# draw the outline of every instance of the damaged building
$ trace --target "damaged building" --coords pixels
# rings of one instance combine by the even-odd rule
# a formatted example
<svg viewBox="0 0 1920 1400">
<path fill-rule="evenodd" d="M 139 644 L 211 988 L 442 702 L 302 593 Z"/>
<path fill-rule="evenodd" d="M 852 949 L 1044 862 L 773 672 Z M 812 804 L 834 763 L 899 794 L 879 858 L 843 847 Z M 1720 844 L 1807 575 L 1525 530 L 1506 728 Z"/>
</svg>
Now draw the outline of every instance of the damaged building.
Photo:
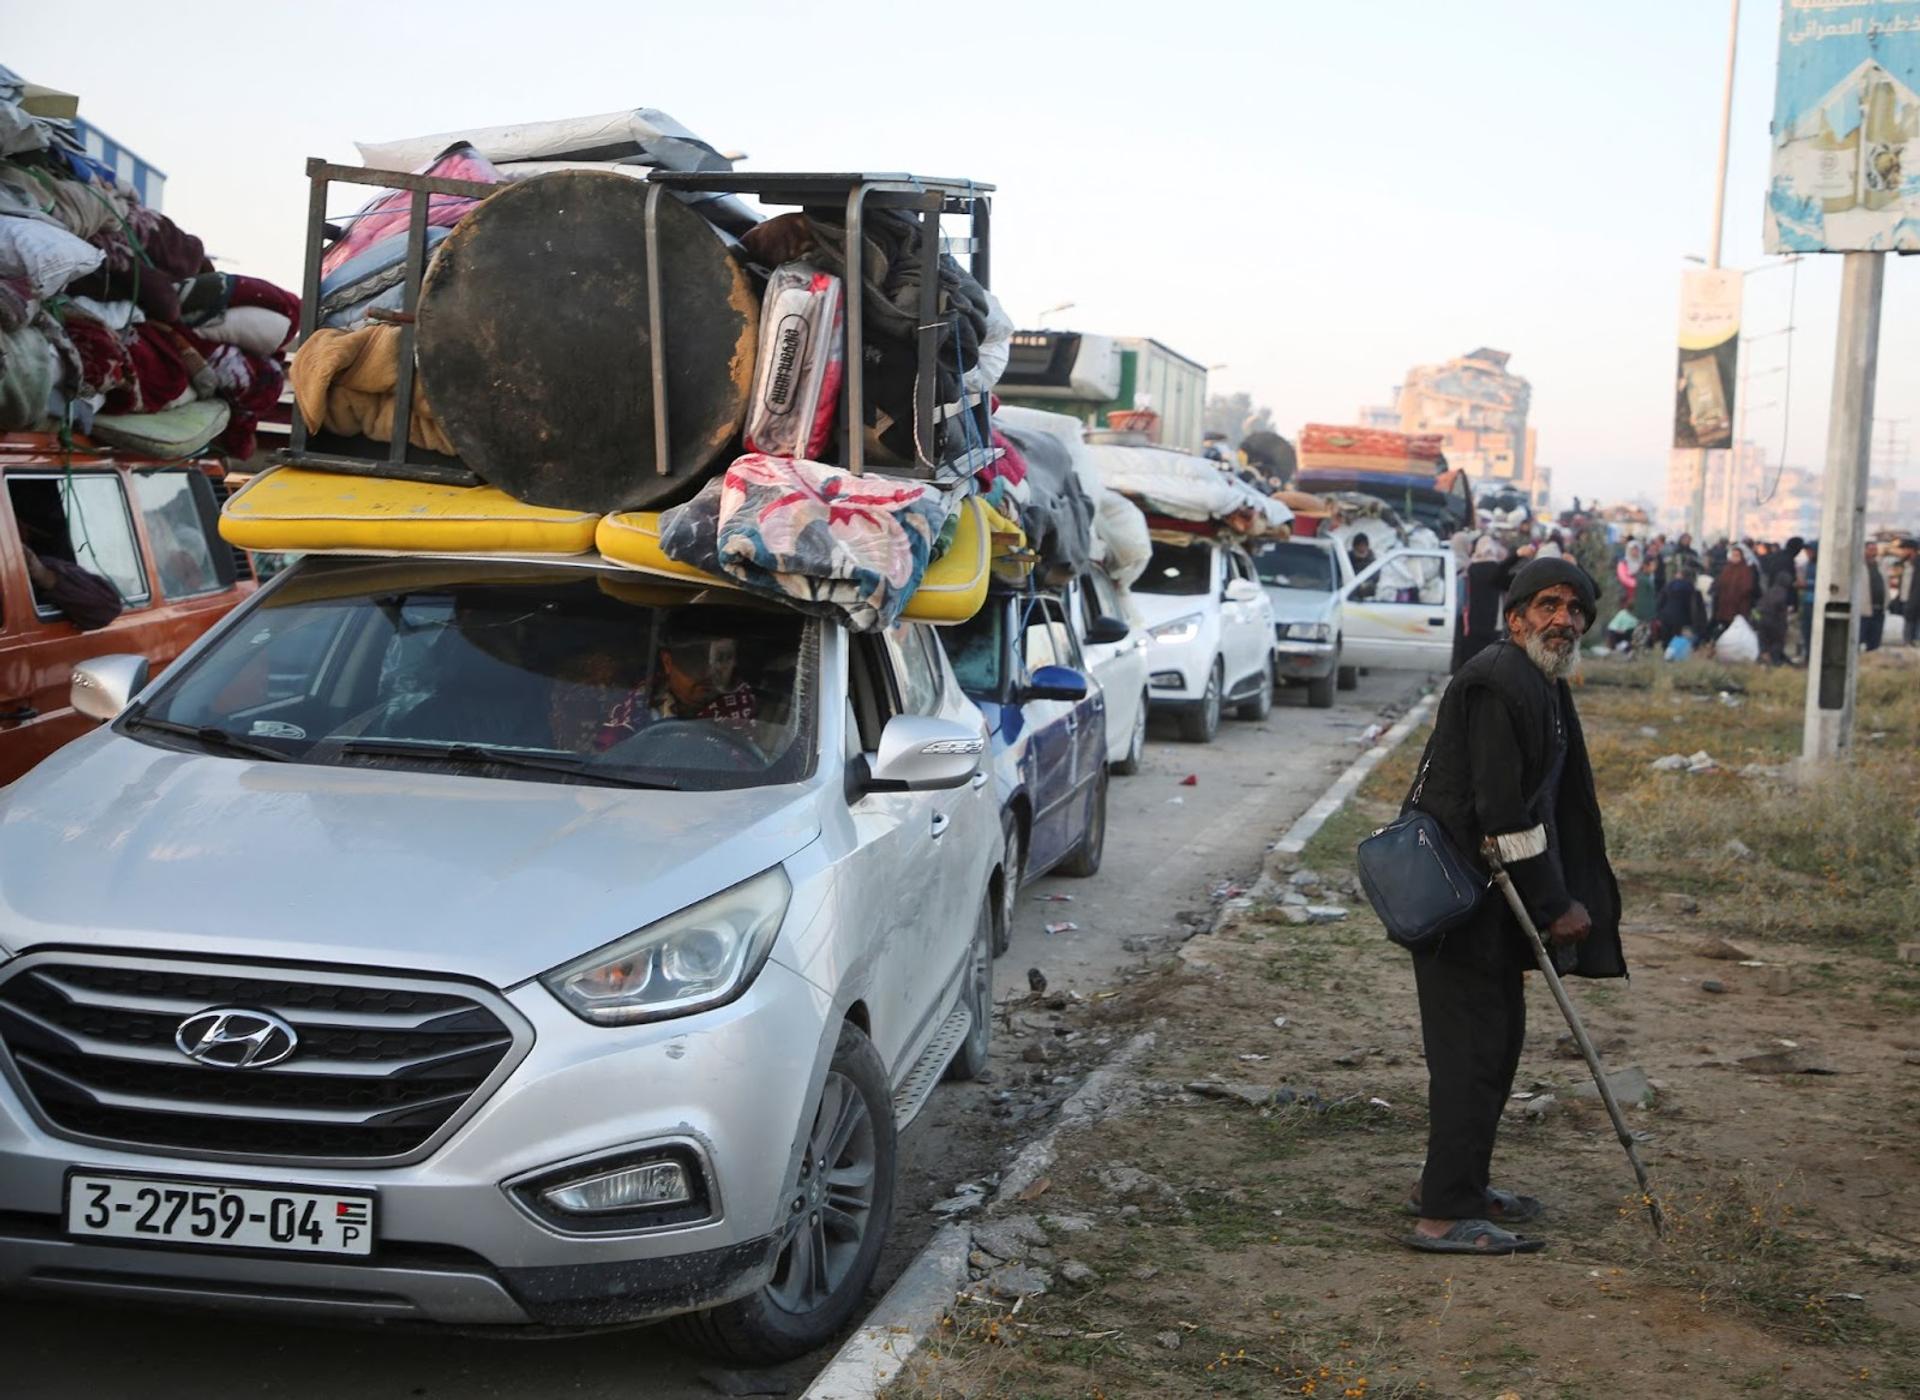
<svg viewBox="0 0 1920 1400">
<path fill-rule="evenodd" d="M 1535 432 L 1527 423 L 1531 392 L 1529 381 L 1508 371 L 1509 352 L 1483 347 L 1440 364 L 1410 368 L 1399 391 L 1399 427 L 1402 432 L 1441 434 L 1448 465 L 1465 470 L 1477 493 L 1501 485 L 1514 485 L 1524 491 L 1535 512 L 1545 512 L 1550 482 L 1548 471 L 1537 463 Z"/>
</svg>

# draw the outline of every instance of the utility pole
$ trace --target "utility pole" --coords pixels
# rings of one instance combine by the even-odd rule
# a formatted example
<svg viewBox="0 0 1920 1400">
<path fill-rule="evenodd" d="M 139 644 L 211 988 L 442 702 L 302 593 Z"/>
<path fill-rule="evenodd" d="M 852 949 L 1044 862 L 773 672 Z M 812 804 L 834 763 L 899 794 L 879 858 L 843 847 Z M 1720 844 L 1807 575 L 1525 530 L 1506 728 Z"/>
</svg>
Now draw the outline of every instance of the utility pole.
<svg viewBox="0 0 1920 1400">
<path fill-rule="evenodd" d="M 1723 94 L 1723 105 L 1718 152 L 1713 219 L 1709 246 L 1708 269 L 1718 269 L 1721 265 L 1722 242 L 1740 9 L 1741 0 L 1732 0 Z M 1694 536 L 1697 547 L 1703 547 L 1706 517 L 1707 448 L 1695 449 L 1691 499 L 1687 518 L 1688 532 Z"/>
<path fill-rule="evenodd" d="M 1817 561 L 1802 752 L 1803 771 L 1810 775 L 1852 746 L 1858 664 L 1859 602 L 1865 597 L 1864 560 L 1865 521 L 1872 450 L 1872 430 L 1885 254 L 1875 252 L 1845 252 L 1824 480 L 1820 546 Z"/>
</svg>

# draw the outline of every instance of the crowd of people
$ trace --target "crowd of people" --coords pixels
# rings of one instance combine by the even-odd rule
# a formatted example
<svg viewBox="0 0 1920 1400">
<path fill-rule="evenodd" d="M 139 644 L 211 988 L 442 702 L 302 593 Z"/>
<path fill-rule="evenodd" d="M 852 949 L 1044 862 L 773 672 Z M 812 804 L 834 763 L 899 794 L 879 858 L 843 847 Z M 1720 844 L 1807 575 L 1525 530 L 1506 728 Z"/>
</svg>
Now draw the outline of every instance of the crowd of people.
<svg viewBox="0 0 1920 1400">
<path fill-rule="evenodd" d="M 1578 521 L 1550 530 L 1538 539 L 1482 533 L 1470 542 L 1465 625 L 1457 661 L 1463 662 L 1498 636 L 1498 602 L 1517 570 L 1534 557 L 1570 557 L 1580 564 L 1598 584 L 1605 645 L 1617 654 L 1660 654 L 1673 661 L 1723 646 L 1750 651 L 1750 658 L 1769 665 L 1805 665 L 1811 651 L 1819 545 L 1796 536 L 1784 542 L 1717 540 L 1702 554 L 1689 533 L 1614 536 L 1603 523 Z M 1868 652 L 1886 645 L 1920 645 L 1920 541 L 1910 536 L 1867 543 L 1858 566 L 1865 588 L 1859 643 Z"/>
</svg>

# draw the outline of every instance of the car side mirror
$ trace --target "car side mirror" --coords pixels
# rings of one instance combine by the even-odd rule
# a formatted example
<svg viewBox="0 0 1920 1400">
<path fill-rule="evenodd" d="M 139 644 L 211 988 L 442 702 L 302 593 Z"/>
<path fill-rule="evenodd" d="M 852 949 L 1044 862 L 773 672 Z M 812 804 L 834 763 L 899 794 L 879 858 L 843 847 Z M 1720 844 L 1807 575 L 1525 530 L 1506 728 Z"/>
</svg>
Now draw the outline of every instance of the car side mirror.
<svg viewBox="0 0 1920 1400">
<path fill-rule="evenodd" d="M 1095 618 L 1089 627 L 1086 640 L 1089 644 L 1102 645 L 1118 643 L 1126 640 L 1131 630 L 1130 625 L 1123 620 L 1109 615 L 1103 615 Z"/>
<path fill-rule="evenodd" d="M 1261 586 L 1250 580 L 1236 577 L 1227 583 L 1223 595 L 1224 599 L 1229 602 L 1243 603 L 1256 601 L 1263 596 Z"/>
<path fill-rule="evenodd" d="M 950 789 L 965 785 L 974 775 L 986 750 L 986 737 L 980 729 L 944 719 L 912 715 L 898 715 L 888 721 L 881 734 L 879 746 L 864 786 L 868 791 L 926 791 Z"/>
<path fill-rule="evenodd" d="M 147 657 L 129 654 L 110 654 L 93 658 L 75 666 L 71 674 L 69 702 L 74 710 L 94 720 L 111 721 L 123 712 L 132 699 L 148 682 L 150 669 Z"/>
<path fill-rule="evenodd" d="M 1022 700 L 1055 700 L 1072 702 L 1084 699 L 1088 693 L 1088 682 L 1082 674 L 1070 668 L 1056 665 L 1038 667 L 1033 673 L 1030 682 L 1022 691 Z"/>
</svg>

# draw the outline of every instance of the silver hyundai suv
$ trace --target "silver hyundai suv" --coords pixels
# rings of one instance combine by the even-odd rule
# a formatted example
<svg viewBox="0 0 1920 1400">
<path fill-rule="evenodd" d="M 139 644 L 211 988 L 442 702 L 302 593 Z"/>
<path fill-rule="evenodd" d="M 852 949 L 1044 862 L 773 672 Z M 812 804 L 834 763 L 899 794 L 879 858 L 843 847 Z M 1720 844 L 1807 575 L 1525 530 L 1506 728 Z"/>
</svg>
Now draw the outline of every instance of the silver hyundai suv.
<svg viewBox="0 0 1920 1400">
<path fill-rule="evenodd" d="M 977 1075 L 987 1058 L 992 918 L 1000 881 L 997 812 L 980 766 L 986 730 L 924 626 L 861 635 L 780 604 L 570 562 L 310 557 L 273 582 L 148 687 L 137 658 L 102 658 L 75 673 L 75 702 L 112 724 L 66 747 L 0 796 L 0 1288 L 39 1295 L 268 1308 L 310 1316 L 568 1327 L 669 1317 L 707 1348 L 762 1362 L 810 1350 L 843 1326 L 871 1277 L 893 1208 L 896 1134 L 945 1074 Z"/>
</svg>

